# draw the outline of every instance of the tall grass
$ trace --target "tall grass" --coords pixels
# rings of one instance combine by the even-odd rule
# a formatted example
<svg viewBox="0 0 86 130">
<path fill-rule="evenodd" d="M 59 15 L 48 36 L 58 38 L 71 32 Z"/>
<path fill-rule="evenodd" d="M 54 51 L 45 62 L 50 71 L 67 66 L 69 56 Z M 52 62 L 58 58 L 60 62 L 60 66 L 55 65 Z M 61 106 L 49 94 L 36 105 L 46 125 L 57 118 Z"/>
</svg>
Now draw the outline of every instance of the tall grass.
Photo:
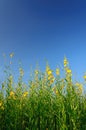
<svg viewBox="0 0 86 130">
<path fill-rule="evenodd" d="M 15 83 L 13 79 L 13 75 L 9 75 L 5 81 L 2 84 L 0 92 L 0 130 L 86 130 L 86 96 L 83 89 L 83 85 L 81 83 L 77 82 L 73 83 L 72 78 L 72 72 L 70 68 L 69 67 L 68 62 L 66 58 L 64 58 L 64 68 L 65 76 L 62 78 L 60 75 L 60 71 L 58 67 L 56 70 L 56 76 L 47 64 L 45 72 L 42 72 L 38 70 L 35 70 L 33 80 L 29 80 L 29 84 L 25 84 L 22 79 L 24 74 L 22 68 L 20 68 L 20 74 L 19 79 L 17 83 Z"/>
</svg>

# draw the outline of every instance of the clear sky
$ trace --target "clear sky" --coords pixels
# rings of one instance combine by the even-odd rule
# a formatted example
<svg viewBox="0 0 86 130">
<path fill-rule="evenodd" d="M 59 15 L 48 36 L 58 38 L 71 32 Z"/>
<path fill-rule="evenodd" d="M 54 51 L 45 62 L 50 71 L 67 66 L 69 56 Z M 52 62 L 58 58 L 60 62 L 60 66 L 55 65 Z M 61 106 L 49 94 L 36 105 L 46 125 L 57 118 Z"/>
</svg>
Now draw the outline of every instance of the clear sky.
<svg viewBox="0 0 86 130">
<path fill-rule="evenodd" d="M 2 74 L 4 62 L 9 62 L 9 56 L 10 52 L 14 52 L 13 65 L 13 67 L 15 71 L 16 74 L 17 72 L 18 67 L 18 63 L 21 59 L 23 68 L 24 68 L 26 77 L 28 77 L 29 76 L 30 66 L 35 67 L 36 63 L 39 63 L 40 68 L 43 70 L 45 69 L 46 61 L 47 59 L 49 63 L 51 67 L 51 68 L 55 70 L 56 66 L 59 64 L 63 65 L 63 59 L 65 54 L 70 63 L 72 69 L 75 76 L 77 75 L 77 78 L 82 78 L 83 73 L 86 71 L 86 0 L 0 0 L 0 62 L 1 80 L 2 78 Z M 3 58 L 3 53 L 7 54 L 6 55 L 6 59 Z"/>
</svg>

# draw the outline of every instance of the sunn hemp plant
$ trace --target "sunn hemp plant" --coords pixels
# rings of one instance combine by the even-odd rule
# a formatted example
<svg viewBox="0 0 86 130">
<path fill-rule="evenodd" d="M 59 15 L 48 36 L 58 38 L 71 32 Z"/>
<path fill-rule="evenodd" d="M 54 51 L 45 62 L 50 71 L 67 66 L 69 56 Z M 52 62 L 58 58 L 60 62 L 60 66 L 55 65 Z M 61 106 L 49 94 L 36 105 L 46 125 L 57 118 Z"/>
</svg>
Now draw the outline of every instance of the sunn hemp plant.
<svg viewBox="0 0 86 130">
<path fill-rule="evenodd" d="M 61 74 L 61 70 L 57 67 L 55 72 L 51 69 L 49 65 L 46 65 L 45 72 L 41 72 L 41 71 L 36 69 L 34 72 L 34 75 L 31 81 L 29 78 L 29 83 L 27 84 L 23 82 L 24 71 L 21 67 L 19 70 L 20 74 L 18 78 L 18 82 L 16 84 L 13 77 L 13 75 L 8 75 L 7 79 L 2 83 L 0 91 L 0 130 L 86 130 L 86 94 L 84 90 L 84 86 L 86 81 L 86 75 L 85 73 L 83 77 L 84 79 L 84 84 L 80 83 L 79 81 L 73 82 L 72 77 L 72 71 L 70 67 L 69 68 L 69 63 L 66 57 L 65 57 L 63 61 L 64 70 L 64 75 L 62 78 Z M 10 55 L 11 59 L 14 55 L 14 53 L 13 53 Z"/>
</svg>

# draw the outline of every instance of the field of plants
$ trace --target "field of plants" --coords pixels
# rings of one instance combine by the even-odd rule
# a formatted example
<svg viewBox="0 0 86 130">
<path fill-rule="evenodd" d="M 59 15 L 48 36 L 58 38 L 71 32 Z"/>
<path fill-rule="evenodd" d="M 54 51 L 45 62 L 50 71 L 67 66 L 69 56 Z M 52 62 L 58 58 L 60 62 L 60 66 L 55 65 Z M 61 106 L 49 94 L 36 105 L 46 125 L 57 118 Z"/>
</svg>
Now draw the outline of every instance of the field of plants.
<svg viewBox="0 0 86 130">
<path fill-rule="evenodd" d="M 51 70 L 50 66 L 47 63 L 45 70 L 45 72 L 41 72 L 41 71 L 36 69 L 34 72 L 33 78 L 31 80 L 30 79 L 28 84 L 24 83 L 23 79 L 24 71 L 22 68 L 19 69 L 20 75 L 18 78 L 18 82 L 16 84 L 14 81 L 14 77 L 12 74 L 8 74 L 8 76 L 3 82 L 1 86 L 0 93 L 0 130 L 86 130 L 86 94 L 84 90 L 84 85 L 77 81 L 75 83 L 72 79 L 72 70 L 70 69 L 68 61 L 66 57 L 65 57 L 63 61 L 63 70 L 64 76 L 62 77 L 60 73 L 61 73 L 59 68 L 55 68 L 57 69 L 55 71 Z M 86 74 L 82 77 L 84 78 L 84 83 L 86 80 Z"/>
</svg>

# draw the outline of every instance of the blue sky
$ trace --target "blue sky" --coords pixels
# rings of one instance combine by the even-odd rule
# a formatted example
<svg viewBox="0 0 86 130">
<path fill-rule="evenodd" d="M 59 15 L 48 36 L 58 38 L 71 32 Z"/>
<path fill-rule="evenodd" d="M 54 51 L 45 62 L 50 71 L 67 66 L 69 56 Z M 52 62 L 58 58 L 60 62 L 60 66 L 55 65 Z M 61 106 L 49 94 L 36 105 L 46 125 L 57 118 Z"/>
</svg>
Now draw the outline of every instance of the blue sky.
<svg viewBox="0 0 86 130">
<path fill-rule="evenodd" d="M 9 56 L 10 52 L 14 52 L 15 56 L 14 54 L 12 69 L 13 68 L 16 75 L 18 72 L 18 64 L 20 60 L 25 71 L 25 79 L 27 79 L 29 75 L 31 65 L 34 68 L 38 62 L 40 67 L 43 71 L 45 69 L 46 61 L 47 59 L 49 63 L 51 67 L 51 68 L 55 70 L 56 66 L 59 64 L 63 65 L 63 59 L 65 55 L 68 59 L 74 75 L 76 78 L 81 79 L 83 74 L 86 70 L 86 1 L 84 0 L 31 0 L 1 0 L 0 3 L 0 62 L 1 80 L 3 76 L 3 69 L 4 63 L 10 64 L 9 63 Z M 6 55 L 6 59 L 3 58 L 3 53 L 7 54 Z"/>
</svg>

